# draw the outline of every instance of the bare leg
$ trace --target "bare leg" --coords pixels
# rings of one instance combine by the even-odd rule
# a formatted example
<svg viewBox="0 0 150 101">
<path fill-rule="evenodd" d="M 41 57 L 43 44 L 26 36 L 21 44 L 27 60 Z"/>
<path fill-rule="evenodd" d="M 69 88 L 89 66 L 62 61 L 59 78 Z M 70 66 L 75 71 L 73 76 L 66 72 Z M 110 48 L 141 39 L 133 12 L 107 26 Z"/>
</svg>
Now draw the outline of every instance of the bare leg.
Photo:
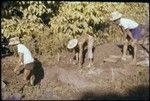
<svg viewBox="0 0 150 101">
<path fill-rule="evenodd" d="M 124 60 L 126 60 L 126 56 L 128 44 L 128 40 L 126 38 L 123 48 L 123 55 L 121 59 Z"/>
<path fill-rule="evenodd" d="M 87 67 L 91 67 L 93 64 L 93 58 L 92 47 L 91 47 L 89 48 L 88 49 L 88 53 L 89 63 Z"/>
<path fill-rule="evenodd" d="M 30 84 L 33 85 L 34 85 L 35 78 L 35 74 L 34 76 L 33 71 L 30 78 Z"/>
<path fill-rule="evenodd" d="M 83 50 L 82 45 L 79 45 L 79 67 L 82 67 L 82 62 L 83 58 L 82 60 L 82 54 Z"/>
<path fill-rule="evenodd" d="M 92 36 L 89 36 L 88 41 L 88 53 L 89 63 L 88 67 L 91 67 L 93 64 L 93 50 L 92 52 L 93 47 L 93 43 L 94 41 Z"/>
<path fill-rule="evenodd" d="M 24 69 L 24 78 L 22 78 L 26 81 L 27 81 L 31 72 L 31 70 Z"/>
<path fill-rule="evenodd" d="M 137 40 L 135 40 L 132 42 L 132 46 L 134 49 L 133 59 L 131 63 L 129 63 L 135 65 L 137 61 Z"/>
<path fill-rule="evenodd" d="M 76 63 L 75 63 L 76 65 L 79 61 L 79 53 L 75 53 L 76 59 Z"/>
</svg>

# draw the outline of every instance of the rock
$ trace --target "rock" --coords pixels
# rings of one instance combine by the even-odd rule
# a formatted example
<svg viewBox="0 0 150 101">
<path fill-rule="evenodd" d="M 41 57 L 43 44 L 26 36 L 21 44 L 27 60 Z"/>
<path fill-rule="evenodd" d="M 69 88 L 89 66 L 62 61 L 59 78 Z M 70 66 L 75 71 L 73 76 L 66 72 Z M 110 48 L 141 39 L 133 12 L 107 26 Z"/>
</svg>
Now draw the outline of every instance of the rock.
<svg viewBox="0 0 150 101">
<path fill-rule="evenodd" d="M 34 74 L 33 77 L 32 75 L 30 79 L 30 83 L 33 87 L 34 86 L 35 78 Z"/>
<path fill-rule="evenodd" d="M 6 86 L 6 85 L 2 80 L 1 82 L 2 88 L 5 88 Z"/>
<path fill-rule="evenodd" d="M 72 70 L 68 70 L 70 71 L 60 68 L 59 70 L 58 79 L 62 82 L 68 84 L 73 85 L 79 88 L 82 88 L 92 85 L 92 82 L 88 81 L 85 77 L 84 79 L 81 75 L 79 75 Z"/>
<path fill-rule="evenodd" d="M 149 59 L 147 58 L 143 61 L 137 62 L 137 65 L 145 66 L 149 66 Z"/>
</svg>

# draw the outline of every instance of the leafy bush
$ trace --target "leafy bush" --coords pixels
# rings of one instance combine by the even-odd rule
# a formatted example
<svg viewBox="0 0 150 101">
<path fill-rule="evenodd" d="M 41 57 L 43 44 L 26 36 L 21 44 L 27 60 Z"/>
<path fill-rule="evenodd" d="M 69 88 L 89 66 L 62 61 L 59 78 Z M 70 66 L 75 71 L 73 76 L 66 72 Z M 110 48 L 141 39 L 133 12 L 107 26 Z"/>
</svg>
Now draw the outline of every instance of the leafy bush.
<svg viewBox="0 0 150 101">
<path fill-rule="evenodd" d="M 19 36 L 24 44 L 26 44 L 32 52 L 34 54 L 41 54 L 48 53 L 52 55 L 65 49 L 66 49 L 66 45 L 69 39 L 76 38 L 85 33 L 85 34 L 89 31 L 93 33 L 93 35 L 95 38 L 95 45 L 102 43 L 116 41 L 120 41 L 121 39 L 121 33 L 117 26 L 114 25 L 109 19 L 110 13 L 117 10 L 118 11 L 122 13 L 124 17 L 127 17 L 132 19 L 138 22 L 139 23 L 144 23 L 147 16 L 147 9 L 144 3 L 122 3 L 94 2 L 67 2 L 45 1 L 8 1 L 3 3 L 2 12 L 1 25 L 4 34 L 7 38 L 15 36 Z"/>
</svg>

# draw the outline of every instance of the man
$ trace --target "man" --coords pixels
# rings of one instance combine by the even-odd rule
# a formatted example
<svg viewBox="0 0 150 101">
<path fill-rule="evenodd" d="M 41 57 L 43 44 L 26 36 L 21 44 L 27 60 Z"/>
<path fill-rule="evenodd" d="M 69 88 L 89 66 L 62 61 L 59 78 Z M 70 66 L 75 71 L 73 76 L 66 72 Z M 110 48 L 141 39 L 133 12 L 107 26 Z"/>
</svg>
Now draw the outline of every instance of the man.
<svg viewBox="0 0 150 101">
<path fill-rule="evenodd" d="M 93 51 L 92 53 L 93 45 L 93 38 L 92 33 L 87 32 L 89 33 L 88 34 L 84 34 L 82 35 L 77 39 L 70 40 L 67 46 L 68 49 L 75 49 L 75 54 L 76 60 L 79 65 L 79 67 L 82 67 L 83 57 L 83 53 L 86 42 L 87 44 L 87 50 L 89 62 L 88 67 L 91 67 L 93 64 Z"/>
<path fill-rule="evenodd" d="M 33 73 L 34 63 L 34 59 L 31 54 L 31 53 L 28 48 L 24 45 L 20 43 L 20 41 L 18 37 L 14 37 L 16 38 L 11 38 L 9 41 L 9 45 L 17 45 L 17 50 L 19 57 L 18 63 L 14 70 L 15 73 L 20 74 L 20 70 L 21 72 L 24 68 L 24 75 L 23 80 L 27 81 L 30 77 L 30 81 L 31 85 L 34 85 L 34 81 L 35 77 Z"/>
<path fill-rule="evenodd" d="M 141 32 L 141 28 L 138 23 L 130 19 L 124 18 L 122 18 L 122 14 L 117 11 L 116 11 L 112 13 L 111 14 L 111 20 L 117 24 L 121 28 L 124 38 L 124 42 L 123 53 L 122 60 L 126 60 L 126 54 L 129 40 L 133 41 L 132 42 L 131 44 L 134 50 L 133 59 L 131 63 L 129 64 L 135 65 L 137 61 L 137 44 L 139 44 L 143 36 L 142 36 Z"/>
</svg>

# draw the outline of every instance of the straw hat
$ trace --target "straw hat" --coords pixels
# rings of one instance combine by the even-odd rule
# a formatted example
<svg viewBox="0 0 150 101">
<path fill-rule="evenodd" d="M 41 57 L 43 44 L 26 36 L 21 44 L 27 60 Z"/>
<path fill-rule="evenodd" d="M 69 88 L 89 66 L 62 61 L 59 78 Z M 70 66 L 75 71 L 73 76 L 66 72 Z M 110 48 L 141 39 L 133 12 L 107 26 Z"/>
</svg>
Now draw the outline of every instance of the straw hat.
<svg viewBox="0 0 150 101">
<path fill-rule="evenodd" d="M 16 37 L 9 39 L 9 45 L 15 45 L 20 43 L 19 37 Z"/>
<path fill-rule="evenodd" d="M 111 13 L 111 18 L 109 19 L 113 21 L 118 19 L 122 17 L 122 14 L 117 11 Z"/>
<path fill-rule="evenodd" d="M 73 48 L 77 45 L 78 41 L 77 39 L 73 39 L 69 41 L 67 47 L 68 49 L 72 49 Z"/>
</svg>

